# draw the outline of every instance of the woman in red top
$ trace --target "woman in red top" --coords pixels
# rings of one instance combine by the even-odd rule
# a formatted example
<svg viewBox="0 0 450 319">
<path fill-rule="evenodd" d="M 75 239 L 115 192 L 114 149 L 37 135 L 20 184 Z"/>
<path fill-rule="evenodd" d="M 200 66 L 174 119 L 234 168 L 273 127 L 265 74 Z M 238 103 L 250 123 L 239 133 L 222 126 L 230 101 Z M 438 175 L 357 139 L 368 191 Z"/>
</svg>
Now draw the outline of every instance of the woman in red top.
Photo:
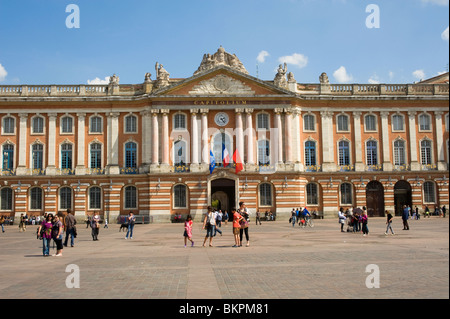
<svg viewBox="0 0 450 319">
<path fill-rule="evenodd" d="M 231 247 L 240 247 L 241 244 L 240 239 L 240 227 L 241 229 L 240 221 L 244 219 L 236 210 L 234 207 L 231 211 L 233 216 L 233 233 L 235 240 L 235 245 Z"/>
</svg>

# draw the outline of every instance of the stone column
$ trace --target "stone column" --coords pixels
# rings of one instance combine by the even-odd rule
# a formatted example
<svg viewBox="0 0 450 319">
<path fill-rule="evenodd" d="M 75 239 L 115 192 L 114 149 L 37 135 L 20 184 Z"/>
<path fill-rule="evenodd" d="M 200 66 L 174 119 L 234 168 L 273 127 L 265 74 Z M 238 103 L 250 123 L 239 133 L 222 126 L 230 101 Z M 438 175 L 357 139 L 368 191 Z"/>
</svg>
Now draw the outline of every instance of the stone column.
<svg viewBox="0 0 450 319">
<path fill-rule="evenodd" d="M 152 166 L 158 166 L 159 164 L 159 131 L 158 116 L 159 110 L 157 110 L 153 109 L 152 111 L 151 109 L 152 121 L 152 139 L 151 137 L 152 143 L 151 145 L 152 147 L 151 162 Z"/>
<path fill-rule="evenodd" d="M 285 126 L 286 156 L 286 163 L 290 165 L 293 161 L 292 140 L 292 111 L 287 109 L 285 115 Z"/>
<path fill-rule="evenodd" d="M 445 149 L 443 137 L 444 136 L 443 131 L 443 122 L 442 120 L 443 112 L 439 111 L 438 110 L 435 114 L 436 137 L 437 157 L 437 169 L 439 170 L 446 171 L 447 169 L 447 165 L 445 161 Z"/>
<path fill-rule="evenodd" d="M 236 148 L 242 161 L 244 160 L 244 141 L 243 124 L 242 115 L 243 109 L 237 109 L 235 110 L 236 114 Z"/>
<path fill-rule="evenodd" d="M 355 149 L 355 171 L 364 171 L 365 169 L 365 162 L 363 162 L 362 153 L 362 145 L 361 124 L 361 118 L 362 112 L 360 111 L 355 111 L 354 113 L 353 111 L 354 127 L 354 131 L 355 141 L 354 145 Z"/>
<path fill-rule="evenodd" d="M 86 174 L 85 155 L 85 118 L 86 114 L 84 113 L 77 113 L 78 120 L 77 141 L 77 157 L 76 174 L 78 175 L 82 175 Z"/>
<path fill-rule="evenodd" d="M 19 130 L 19 142 L 18 155 L 19 161 L 18 166 L 16 170 L 16 175 L 25 175 L 27 170 L 26 165 L 27 147 L 28 146 L 27 141 L 27 126 L 28 114 L 26 113 L 20 113 L 19 115 L 20 119 Z"/>
<path fill-rule="evenodd" d="M 202 150 L 202 164 L 207 166 L 206 169 L 209 169 L 209 162 L 210 164 L 209 157 L 209 145 L 208 138 L 209 140 L 208 129 L 208 114 L 209 110 L 207 109 L 202 109 L 200 110 L 201 116 L 201 128 Z"/>
<path fill-rule="evenodd" d="M 414 111 L 410 111 L 408 112 L 409 120 L 409 125 L 410 141 L 409 146 L 410 144 L 410 157 L 411 169 L 412 171 L 416 171 L 420 170 L 420 165 L 418 161 L 417 141 L 416 134 L 416 112 Z"/>
<path fill-rule="evenodd" d="M 253 130 L 252 113 L 255 109 L 245 109 L 246 113 L 246 117 L 247 143 L 247 164 L 252 165 L 256 164 L 255 163 L 254 158 L 254 139 Z"/>
<path fill-rule="evenodd" d="M 292 135 L 293 151 L 293 161 L 296 163 L 295 168 L 296 171 L 302 171 L 304 167 L 303 166 L 301 158 L 302 146 L 302 135 L 300 127 L 301 112 L 301 108 L 294 108 L 293 111 L 293 131 Z"/>
<path fill-rule="evenodd" d="M 119 159 L 119 147 L 118 143 L 119 131 L 119 117 L 120 113 L 116 112 L 112 112 L 108 114 L 107 136 L 108 144 L 108 163 L 107 165 L 109 174 L 120 174 Z"/>
<path fill-rule="evenodd" d="M 142 117 L 142 130 L 141 128 L 142 136 L 142 159 L 141 170 L 145 173 L 149 172 L 149 168 L 151 161 L 151 146 L 150 148 L 151 140 L 151 114 L 149 110 L 145 110 L 140 113 Z"/>
<path fill-rule="evenodd" d="M 334 160 L 334 144 L 332 124 L 332 120 L 333 112 L 327 111 L 321 111 L 322 127 L 322 141 L 323 159 L 322 170 L 325 172 L 331 172 L 336 171 L 337 166 Z"/>
<path fill-rule="evenodd" d="M 280 109 L 275 109 L 275 125 L 276 133 L 274 142 L 276 143 L 276 148 L 275 148 L 277 152 L 275 159 L 276 159 L 276 163 L 281 164 L 283 163 L 283 140 L 282 136 L 283 134 L 282 129 L 281 112 L 284 110 Z"/>
<path fill-rule="evenodd" d="M 191 114 L 191 164 L 197 165 L 199 164 L 198 151 L 198 128 L 197 117 L 198 109 L 192 109 L 190 110 Z"/>
<path fill-rule="evenodd" d="M 165 110 L 161 110 L 162 116 L 162 165 L 169 165 L 169 153 L 170 149 L 169 140 L 169 118 L 168 120 L 169 115 L 169 111 L 170 110 L 166 109 Z"/>
<path fill-rule="evenodd" d="M 389 138 L 389 131 L 388 120 L 389 112 L 381 112 L 380 115 L 381 115 L 382 127 L 382 141 L 383 157 L 382 162 L 384 171 L 392 171 L 393 169 L 393 165 L 390 156 L 391 146 Z"/>
<path fill-rule="evenodd" d="M 48 141 L 47 162 L 46 175 L 55 175 L 56 173 L 55 159 L 56 143 L 56 124 L 57 114 L 55 113 L 49 113 L 48 115 L 49 119 L 48 136 Z"/>
</svg>

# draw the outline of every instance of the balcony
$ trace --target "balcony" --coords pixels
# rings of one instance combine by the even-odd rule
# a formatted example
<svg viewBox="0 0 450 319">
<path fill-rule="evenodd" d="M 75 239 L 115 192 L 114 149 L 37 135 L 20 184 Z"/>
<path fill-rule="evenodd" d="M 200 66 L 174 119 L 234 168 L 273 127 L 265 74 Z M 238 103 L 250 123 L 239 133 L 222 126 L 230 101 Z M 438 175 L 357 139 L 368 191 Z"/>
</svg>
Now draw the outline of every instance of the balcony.
<svg viewBox="0 0 450 319">
<path fill-rule="evenodd" d="M 411 169 L 410 165 L 408 164 L 404 164 L 400 165 L 394 165 L 393 170 L 396 171 L 410 171 Z"/>
<path fill-rule="evenodd" d="M 186 164 L 182 164 L 180 165 L 176 165 L 172 166 L 170 172 L 173 173 L 189 173 L 190 171 L 190 166 L 184 165 Z"/>
<path fill-rule="evenodd" d="M 368 171 L 372 171 L 374 172 L 379 171 L 383 171 L 383 165 L 381 164 L 376 164 L 374 165 L 366 165 L 366 169 L 364 170 Z"/>
<path fill-rule="evenodd" d="M 130 175 L 134 174 L 138 174 L 139 173 L 139 169 L 134 167 L 123 167 L 121 168 L 120 169 L 120 174 Z"/>
<path fill-rule="evenodd" d="M 421 170 L 426 171 L 431 171 L 436 170 L 438 169 L 436 164 L 423 164 L 425 165 L 421 165 Z"/>
<path fill-rule="evenodd" d="M 350 164 L 348 165 L 339 165 L 338 167 L 338 171 L 341 172 L 345 172 L 354 171 L 355 169 L 354 165 Z"/>
<path fill-rule="evenodd" d="M 320 165 L 308 165 L 310 166 L 305 166 L 305 172 L 321 172 L 322 170 L 322 166 Z"/>
<path fill-rule="evenodd" d="M 15 176 L 16 174 L 16 169 L 7 169 L 5 168 L 0 170 L 0 176 Z"/>
</svg>

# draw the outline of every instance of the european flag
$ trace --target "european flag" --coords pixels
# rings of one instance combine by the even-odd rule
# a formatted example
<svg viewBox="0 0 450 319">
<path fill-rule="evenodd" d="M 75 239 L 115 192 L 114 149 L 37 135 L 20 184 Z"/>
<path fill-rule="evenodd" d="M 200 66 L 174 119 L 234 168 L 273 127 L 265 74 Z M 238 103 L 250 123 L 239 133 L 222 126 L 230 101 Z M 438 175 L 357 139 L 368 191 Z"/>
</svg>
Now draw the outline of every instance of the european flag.
<svg viewBox="0 0 450 319">
<path fill-rule="evenodd" d="M 213 153 L 211 149 L 210 151 L 210 173 L 211 175 L 214 170 L 216 165 L 215 158 L 214 154 Z"/>
</svg>

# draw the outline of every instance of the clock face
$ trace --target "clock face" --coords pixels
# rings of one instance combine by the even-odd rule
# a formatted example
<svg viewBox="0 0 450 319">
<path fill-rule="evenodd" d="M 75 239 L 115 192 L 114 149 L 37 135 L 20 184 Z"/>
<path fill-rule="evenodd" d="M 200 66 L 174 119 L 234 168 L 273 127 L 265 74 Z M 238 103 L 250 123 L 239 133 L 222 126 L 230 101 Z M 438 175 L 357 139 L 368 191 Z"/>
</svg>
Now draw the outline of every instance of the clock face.
<svg viewBox="0 0 450 319">
<path fill-rule="evenodd" d="M 219 126 L 224 126 L 228 124 L 229 120 L 228 114 L 221 112 L 215 116 L 215 123 Z"/>
</svg>

